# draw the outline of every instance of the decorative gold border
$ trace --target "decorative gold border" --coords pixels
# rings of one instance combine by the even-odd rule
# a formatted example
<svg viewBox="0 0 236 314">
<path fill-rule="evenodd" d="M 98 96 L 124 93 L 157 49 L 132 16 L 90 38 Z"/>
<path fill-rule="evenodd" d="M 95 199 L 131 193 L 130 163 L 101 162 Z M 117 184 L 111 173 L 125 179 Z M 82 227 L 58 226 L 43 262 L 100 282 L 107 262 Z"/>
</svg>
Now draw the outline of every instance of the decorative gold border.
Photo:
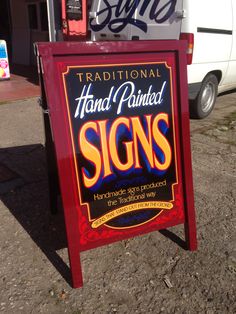
<svg viewBox="0 0 236 314">
<path fill-rule="evenodd" d="M 174 186 L 178 184 L 178 171 L 177 154 L 176 141 L 175 122 L 174 124 L 175 117 L 174 113 L 173 94 L 173 90 L 172 85 L 173 87 L 172 72 L 172 67 L 168 65 L 166 61 L 161 62 L 153 62 L 121 63 L 107 64 L 91 65 L 67 66 L 66 72 L 62 72 L 62 76 L 65 96 L 66 96 L 66 104 L 70 130 L 70 135 L 72 146 L 73 154 L 73 158 L 76 174 L 76 178 L 77 184 L 80 203 L 82 205 L 86 205 L 88 213 L 89 222 L 93 222 L 100 218 L 92 219 L 91 220 L 89 203 L 83 203 L 81 195 L 80 184 L 78 170 L 78 164 L 76 156 L 74 139 L 73 136 L 73 131 L 70 112 L 69 105 L 67 90 L 66 88 L 65 75 L 69 73 L 70 69 L 75 68 L 96 68 L 107 67 L 122 66 L 149 65 L 160 64 L 164 64 L 169 71 L 171 84 L 170 83 L 171 97 L 171 102 L 172 124 L 173 131 L 174 149 L 174 156 L 175 162 L 176 176 L 177 182 L 172 184 L 172 199 L 168 201 L 173 203 L 174 199 Z M 162 209 L 159 213 L 150 219 L 140 224 L 134 226 L 124 227 L 112 227 L 106 224 L 103 224 L 107 227 L 113 229 L 129 229 L 141 226 L 153 220 L 163 212 Z"/>
</svg>

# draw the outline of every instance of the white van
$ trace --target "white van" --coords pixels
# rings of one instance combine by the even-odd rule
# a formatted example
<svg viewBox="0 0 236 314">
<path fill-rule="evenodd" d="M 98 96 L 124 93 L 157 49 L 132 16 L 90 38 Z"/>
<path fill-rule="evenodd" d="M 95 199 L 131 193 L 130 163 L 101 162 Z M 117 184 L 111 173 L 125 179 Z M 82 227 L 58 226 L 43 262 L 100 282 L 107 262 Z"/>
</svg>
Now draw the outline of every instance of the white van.
<svg viewBox="0 0 236 314">
<path fill-rule="evenodd" d="M 91 0 L 90 21 L 91 39 L 96 41 L 101 40 L 131 40 L 164 39 L 186 39 L 188 43 L 188 49 L 187 53 L 188 63 L 188 76 L 190 107 L 190 112 L 192 117 L 203 118 L 209 115 L 214 106 L 217 94 L 232 89 L 236 88 L 236 0 L 125 0 Z"/>
</svg>

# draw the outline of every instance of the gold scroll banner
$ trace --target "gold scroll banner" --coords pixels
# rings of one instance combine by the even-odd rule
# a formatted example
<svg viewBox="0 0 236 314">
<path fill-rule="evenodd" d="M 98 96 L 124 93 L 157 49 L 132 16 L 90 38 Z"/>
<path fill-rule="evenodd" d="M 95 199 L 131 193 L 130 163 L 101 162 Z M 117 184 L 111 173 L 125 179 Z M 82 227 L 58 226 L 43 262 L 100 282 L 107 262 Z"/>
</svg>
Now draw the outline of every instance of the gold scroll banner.
<svg viewBox="0 0 236 314">
<path fill-rule="evenodd" d="M 128 205 L 118 208 L 106 214 L 95 220 L 92 224 L 92 228 L 97 228 L 106 223 L 112 219 L 127 213 L 139 210 L 148 209 L 152 209 L 169 210 L 173 208 L 173 204 L 169 202 L 155 201 L 149 201 L 151 202 L 145 201 L 147 202 L 141 202 Z"/>
</svg>

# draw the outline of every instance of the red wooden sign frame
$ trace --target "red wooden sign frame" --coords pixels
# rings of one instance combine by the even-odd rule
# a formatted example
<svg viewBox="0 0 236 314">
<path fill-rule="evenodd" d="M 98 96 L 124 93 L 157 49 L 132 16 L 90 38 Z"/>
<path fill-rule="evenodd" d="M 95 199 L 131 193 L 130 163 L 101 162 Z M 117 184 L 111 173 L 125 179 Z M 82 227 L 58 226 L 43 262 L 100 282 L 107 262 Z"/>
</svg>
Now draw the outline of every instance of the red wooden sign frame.
<svg viewBox="0 0 236 314">
<path fill-rule="evenodd" d="M 166 228 L 179 224 L 184 224 L 187 247 L 190 250 L 196 250 L 197 246 L 193 191 L 189 123 L 188 100 L 186 65 L 186 46 L 184 41 L 134 41 L 130 42 L 93 42 L 40 43 L 36 44 L 39 63 L 43 80 L 41 88 L 45 90 L 50 119 L 51 131 L 55 147 L 61 194 L 63 202 L 73 286 L 78 287 L 83 285 L 80 261 L 80 252 L 120 240 L 125 239 L 149 232 Z M 97 201 L 92 202 L 84 201 L 87 196 L 85 184 L 81 177 L 86 178 L 85 165 L 80 163 L 82 147 L 78 148 L 76 142 L 77 133 L 83 131 L 75 131 L 77 121 L 83 121 L 84 115 L 80 112 L 71 116 L 71 105 L 70 94 L 75 80 L 81 94 L 83 79 L 88 72 L 87 83 L 98 80 L 97 93 L 105 93 L 107 81 L 104 76 L 101 86 L 101 73 L 113 73 L 113 80 L 118 88 L 117 79 L 125 83 L 129 79 L 134 81 L 140 73 L 144 73 L 143 66 L 150 75 L 150 80 L 155 83 L 159 78 L 159 73 L 153 74 L 155 69 L 159 68 L 167 77 L 165 82 L 169 83 L 169 95 L 172 135 L 172 161 L 177 181 L 171 184 L 171 197 L 164 202 L 161 195 L 157 200 L 142 202 L 130 201 L 132 193 L 126 189 L 117 189 L 117 195 L 122 193 L 127 197 L 124 199 L 120 198 L 120 202 L 128 202 L 128 206 L 122 205 L 110 210 L 97 215 L 96 206 L 100 206 Z M 159 209 L 155 215 L 143 222 L 132 225 L 122 226 L 114 219 L 124 213 L 132 215 L 121 223 L 126 223 L 139 208 L 143 210 L 146 205 L 151 211 L 156 205 Z M 97 136 L 98 132 L 96 125 L 100 125 L 101 130 L 106 123 L 107 117 L 104 112 L 105 120 L 101 121 L 103 114 L 98 110 L 97 114 L 99 118 L 94 122 L 90 123 Z M 136 190 L 143 190 L 154 191 L 153 187 L 157 181 L 144 181 L 140 184 L 136 184 Z M 122 123 L 139 123 L 134 116 L 124 118 Z M 162 101 L 160 96 L 164 89 L 164 82 L 161 90 L 152 97 L 159 95 L 159 106 Z M 91 147 L 84 132 L 83 144 Z M 118 198 L 110 198 L 111 203 L 117 204 Z M 121 67 L 126 75 L 126 77 L 121 77 Z M 93 148 L 94 153 L 99 157 L 98 149 Z M 160 119 L 164 120 L 164 115 L 159 111 Z M 145 114 L 146 124 L 151 119 Z M 100 87 L 104 86 L 104 91 L 99 91 Z M 162 139 L 165 133 L 160 131 Z M 171 210 L 164 210 L 165 205 Z M 150 96 L 152 87 L 148 90 Z M 137 198 L 142 196 L 137 192 Z M 127 77 L 133 73 L 133 77 Z M 86 113 L 89 117 L 89 109 Z M 103 189 L 103 196 L 106 195 Z M 106 110 L 103 106 L 101 110 Z M 114 152 L 109 152 L 108 156 Z M 95 217 L 90 217 L 95 213 Z"/>
</svg>

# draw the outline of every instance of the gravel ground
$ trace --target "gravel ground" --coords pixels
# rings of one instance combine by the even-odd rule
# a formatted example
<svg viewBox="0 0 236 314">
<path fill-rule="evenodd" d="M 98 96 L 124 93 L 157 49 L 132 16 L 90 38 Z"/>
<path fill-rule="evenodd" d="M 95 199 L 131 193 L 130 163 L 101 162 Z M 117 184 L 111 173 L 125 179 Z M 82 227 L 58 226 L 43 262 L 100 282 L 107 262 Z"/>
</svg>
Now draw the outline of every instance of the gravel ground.
<svg viewBox="0 0 236 314">
<path fill-rule="evenodd" d="M 236 264 L 236 219 L 235 215 L 236 185 L 236 92 L 218 97 L 216 108 L 209 118 L 201 121 L 191 121 L 191 135 L 194 183 L 198 238 L 198 251 L 194 252 L 184 251 L 178 237 L 183 238 L 183 226 L 177 226 L 162 232 L 155 232 L 129 240 L 123 241 L 82 253 L 81 257 L 84 281 L 84 287 L 80 289 L 72 289 L 70 285 L 70 276 L 62 210 L 57 216 L 51 216 L 49 210 L 43 128 L 40 109 L 36 99 L 0 104 L 0 230 L 0 313 L 48 313 L 52 314 L 69 313 L 73 314 L 108 313 L 200 313 L 212 314 L 236 313 L 235 286 Z"/>
</svg>

